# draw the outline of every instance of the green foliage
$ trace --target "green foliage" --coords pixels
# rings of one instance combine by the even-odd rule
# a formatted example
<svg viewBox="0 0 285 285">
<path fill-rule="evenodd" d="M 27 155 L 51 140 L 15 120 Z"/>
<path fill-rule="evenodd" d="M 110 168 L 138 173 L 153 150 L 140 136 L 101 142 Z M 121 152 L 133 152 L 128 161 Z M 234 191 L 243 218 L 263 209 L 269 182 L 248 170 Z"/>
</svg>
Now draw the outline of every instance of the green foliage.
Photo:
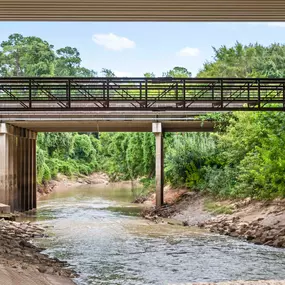
<svg viewBox="0 0 285 285">
<path fill-rule="evenodd" d="M 144 176 L 151 177 L 154 175 L 155 161 L 155 139 L 153 134 L 149 133 L 102 133 L 100 136 L 100 141 L 102 146 L 106 146 L 101 150 L 102 169 L 110 175 L 111 179 L 115 180 L 124 179 L 136 179 L 137 177 Z"/>
<path fill-rule="evenodd" d="M 115 73 L 111 70 L 106 68 L 102 68 L 101 72 L 104 77 L 108 77 L 113 78 L 111 77 L 116 77 Z"/>
<path fill-rule="evenodd" d="M 81 59 L 80 60 L 80 55 L 77 49 L 69 47 L 65 47 L 65 48 L 58 49 L 56 52 L 57 56 L 57 58 L 55 66 L 55 73 L 59 76 L 77 76 L 77 72 L 80 67 Z"/>
<path fill-rule="evenodd" d="M 48 76 L 53 75 L 53 70 L 54 66 L 53 63 L 55 59 L 55 55 L 53 51 L 53 46 L 47 42 L 37 37 L 24 37 L 19 34 L 13 34 L 9 36 L 8 40 L 1 43 L 0 58 L 0 76 Z"/>
<path fill-rule="evenodd" d="M 144 77 L 149 78 L 154 78 L 155 76 L 156 75 L 152 72 L 146 72 L 145 74 L 144 72 Z"/>
<path fill-rule="evenodd" d="M 185 68 L 183 67 L 174 67 L 173 69 L 168 71 L 164 73 L 163 72 L 163 77 L 171 77 L 182 78 L 186 78 L 191 77 L 192 73 Z"/>
<path fill-rule="evenodd" d="M 261 199 L 269 199 L 277 197 L 285 197 L 285 181 L 283 177 L 285 161 L 285 157 L 283 153 L 283 149 L 285 145 L 284 128 L 285 118 L 284 113 L 278 112 L 257 112 L 255 113 L 237 112 L 228 117 L 222 116 L 225 121 L 217 136 L 216 155 L 211 166 L 206 166 L 204 180 L 199 186 L 203 189 L 222 196 L 248 197 L 248 196 Z M 237 42 L 236 45 L 230 48 L 223 46 L 218 49 L 214 49 L 215 53 L 214 60 L 205 64 L 203 70 L 200 71 L 199 76 L 206 77 L 284 77 L 285 73 L 285 45 L 273 44 L 267 47 L 257 44 L 245 46 Z M 221 115 L 211 115 L 211 118 L 216 119 Z"/>
<path fill-rule="evenodd" d="M 83 174 L 88 175 L 95 171 L 99 170 L 98 161 L 100 154 L 101 148 L 97 139 L 91 134 L 90 135 L 73 133 L 40 133 L 38 136 L 38 182 L 47 180 L 47 177 L 56 178 L 57 174 L 61 173 L 70 177 L 74 175 Z M 45 167 L 49 168 L 49 172 L 44 175 Z"/>
<path fill-rule="evenodd" d="M 166 176 L 169 182 L 176 186 L 185 185 L 191 188 L 199 189 L 223 197 L 251 197 L 259 199 L 271 199 L 277 197 L 285 197 L 285 181 L 284 177 L 285 163 L 285 155 L 283 150 L 285 145 L 285 114 L 280 112 L 237 112 L 233 113 L 218 113 L 201 116 L 201 120 L 212 120 L 216 122 L 218 133 L 211 134 L 205 139 L 203 134 L 190 134 L 183 137 L 174 138 L 166 152 Z M 285 77 L 285 45 L 274 44 L 266 47 L 257 44 L 245 46 L 239 43 L 232 47 L 228 48 L 224 46 L 218 49 L 214 49 L 215 54 L 213 62 L 207 62 L 199 73 L 199 77 Z"/>
<path fill-rule="evenodd" d="M 56 51 L 54 50 L 54 46 L 43 40 L 37 37 L 25 37 L 20 34 L 13 34 L 9 36 L 7 41 L 3 41 L 0 45 L 0 76 L 35 76 L 39 77 L 44 76 L 96 76 L 96 72 L 92 71 L 80 66 L 81 60 L 79 52 L 76 48 L 68 47 L 61 48 Z"/>
<path fill-rule="evenodd" d="M 229 48 L 225 46 L 218 48 L 219 49 L 214 48 L 214 58 L 213 62 L 207 61 L 198 75 L 200 77 L 280 77 L 280 78 L 285 76 L 285 45 L 277 44 L 273 44 L 268 47 L 265 47 L 259 44 L 242 45 L 241 43 L 237 42 L 234 46 Z"/>
<path fill-rule="evenodd" d="M 186 133 L 182 134 L 174 134 L 173 140 L 166 152 L 165 161 L 165 177 L 168 182 L 175 186 L 181 186 L 186 185 L 190 187 L 193 187 L 198 184 L 203 174 L 203 166 L 209 163 L 211 158 L 214 153 L 215 149 L 215 141 L 213 137 L 206 133 Z"/>
</svg>

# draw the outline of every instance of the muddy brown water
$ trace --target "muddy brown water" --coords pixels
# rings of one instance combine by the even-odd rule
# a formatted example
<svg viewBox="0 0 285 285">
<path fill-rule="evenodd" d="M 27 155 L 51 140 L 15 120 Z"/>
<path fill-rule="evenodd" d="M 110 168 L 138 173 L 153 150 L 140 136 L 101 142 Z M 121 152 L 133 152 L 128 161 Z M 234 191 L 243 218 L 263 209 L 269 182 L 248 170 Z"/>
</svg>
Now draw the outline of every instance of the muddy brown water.
<svg viewBox="0 0 285 285">
<path fill-rule="evenodd" d="M 129 203 L 134 198 L 129 184 L 111 184 L 107 186 L 97 186 L 79 187 L 56 192 L 39 202 L 39 208 L 35 217 L 30 218 L 47 227 L 50 237 L 36 241 L 39 245 L 47 248 L 46 253 L 53 257 L 68 261 L 81 276 L 75 280 L 76 284 L 85 285 L 157 285 L 184 284 L 190 282 L 212 282 L 232 280 L 242 280 L 285 279 L 285 250 L 264 246 L 259 246 L 228 237 L 211 234 L 195 228 L 155 224 L 139 217 L 140 206 Z"/>
</svg>

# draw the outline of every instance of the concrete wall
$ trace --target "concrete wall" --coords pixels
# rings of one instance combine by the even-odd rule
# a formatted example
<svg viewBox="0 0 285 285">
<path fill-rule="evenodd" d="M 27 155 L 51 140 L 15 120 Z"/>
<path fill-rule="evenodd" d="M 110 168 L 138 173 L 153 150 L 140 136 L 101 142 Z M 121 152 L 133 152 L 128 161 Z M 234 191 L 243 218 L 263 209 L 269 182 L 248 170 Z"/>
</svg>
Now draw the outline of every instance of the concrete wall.
<svg viewBox="0 0 285 285">
<path fill-rule="evenodd" d="M 27 211 L 36 208 L 36 133 L 25 129 L 9 125 L 4 123 L 0 123 L 0 203 L 10 205 L 12 211 Z"/>
</svg>

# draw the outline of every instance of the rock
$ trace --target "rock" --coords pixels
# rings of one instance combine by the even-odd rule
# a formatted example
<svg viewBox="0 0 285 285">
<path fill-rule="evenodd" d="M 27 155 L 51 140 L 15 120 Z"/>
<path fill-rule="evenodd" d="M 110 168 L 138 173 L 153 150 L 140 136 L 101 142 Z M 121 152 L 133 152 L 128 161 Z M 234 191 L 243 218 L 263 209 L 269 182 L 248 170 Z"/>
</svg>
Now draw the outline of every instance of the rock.
<svg viewBox="0 0 285 285">
<path fill-rule="evenodd" d="M 23 247 L 34 248 L 34 246 L 25 240 L 21 240 L 19 244 L 19 245 Z"/>
<path fill-rule="evenodd" d="M 54 274 L 54 270 L 53 267 L 48 267 L 46 271 L 47 274 Z"/>
<path fill-rule="evenodd" d="M 41 265 L 38 267 L 38 271 L 41 273 L 46 273 L 47 269 L 45 266 Z"/>
</svg>

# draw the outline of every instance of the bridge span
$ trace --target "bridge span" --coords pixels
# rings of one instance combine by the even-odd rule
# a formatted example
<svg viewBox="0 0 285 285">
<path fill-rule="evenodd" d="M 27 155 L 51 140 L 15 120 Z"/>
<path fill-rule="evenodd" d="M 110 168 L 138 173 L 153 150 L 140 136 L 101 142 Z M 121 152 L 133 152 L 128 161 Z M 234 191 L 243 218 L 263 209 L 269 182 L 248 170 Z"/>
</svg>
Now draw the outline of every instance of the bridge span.
<svg viewBox="0 0 285 285">
<path fill-rule="evenodd" d="M 36 208 L 36 142 L 37 132 L 153 132 L 156 138 L 156 189 L 157 197 L 156 206 L 161 206 L 163 202 L 163 132 L 208 132 L 214 130 L 214 123 L 209 121 L 201 122 L 197 116 L 208 112 L 246 111 L 285 111 L 285 79 L 244 79 L 214 78 L 208 79 L 186 78 L 0 78 L 0 203 L 9 204 L 12 211 L 25 211 Z"/>
</svg>

